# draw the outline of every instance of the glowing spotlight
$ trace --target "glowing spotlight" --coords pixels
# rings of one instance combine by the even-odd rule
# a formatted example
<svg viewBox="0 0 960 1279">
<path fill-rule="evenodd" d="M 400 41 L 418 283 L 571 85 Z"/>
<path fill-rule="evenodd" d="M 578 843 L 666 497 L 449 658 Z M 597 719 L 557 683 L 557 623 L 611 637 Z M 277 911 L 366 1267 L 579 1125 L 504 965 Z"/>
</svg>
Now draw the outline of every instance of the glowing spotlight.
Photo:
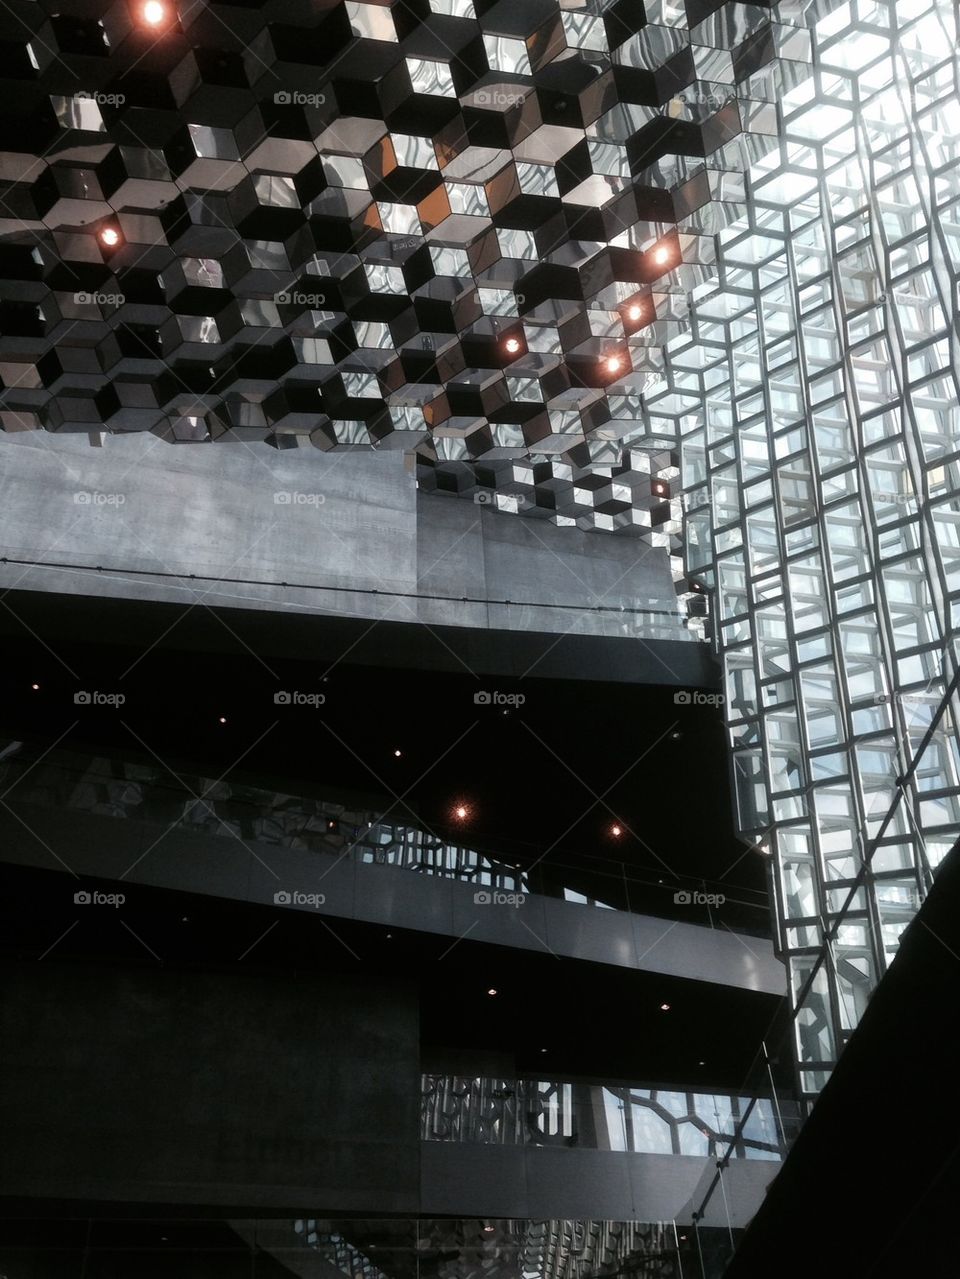
<svg viewBox="0 0 960 1279">
<path fill-rule="evenodd" d="M 466 806 L 460 805 L 455 810 L 455 815 L 458 820 L 465 820 L 468 815 L 468 810 Z"/>
<path fill-rule="evenodd" d="M 604 362 L 604 366 L 607 373 L 614 375 L 618 373 L 622 370 L 624 363 L 623 358 L 617 355 L 613 355 L 606 358 Z"/>
<path fill-rule="evenodd" d="M 643 312 L 642 307 L 638 304 L 635 303 L 630 306 L 627 311 L 627 318 L 632 322 L 637 322 L 642 318 Z"/>
<path fill-rule="evenodd" d="M 395 758 L 400 758 L 402 754 L 401 750 L 399 749 L 395 749 L 393 753 Z"/>
<path fill-rule="evenodd" d="M 120 232 L 115 226 L 106 226 L 100 231 L 99 236 L 101 243 L 108 248 L 112 248 L 118 246 L 120 242 Z"/>
<path fill-rule="evenodd" d="M 222 725 L 226 724 L 227 720 L 225 716 L 220 716 L 218 722 Z"/>
<path fill-rule="evenodd" d="M 154 27 L 158 26 L 163 23 L 167 15 L 166 7 L 158 0 L 146 0 L 141 10 L 142 18 L 147 25 Z"/>
<path fill-rule="evenodd" d="M 40 687 L 41 686 L 37 683 L 32 683 L 31 687 L 33 691 L 38 691 Z"/>
<path fill-rule="evenodd" d="M 483 1232 L 487 1234 L 493 1233 L 495 1231 L 495 1227 L 491 1224 L 487 1224 L 483 1226 Z"/>
<path fill-rule="evenodd" d="M 614 823 L 610 828 L 610 832 L 613 837 L 617 838 L 621 836 L 623 832 L 622 827 L 618 824 Z"/>
<path fill-rule="evenodd" d="M 664 1012 L 670 1011 L 671 1005 L 668 1003 L 662 1003 L 660 1006 L 660 1010 Z"/>
<path fill-rule="evenodd" d="M 486 992 L 488 996 L 493 997 L 498 994 L 498 990 L 492 987 L 488 988 Z"/>
<path fill-rule="evenodd" d="M 508 337 L 504 343 L 504 348 L 507 353 L 511 355 L 515 355 L 519 353 L 521 349 L 521 343 L 518 337 Z"/>
<path fill-rule="evenodd" d="M 671 255 L 669 250 L 666 246 L 662 246 L 655 250 L 653 257 L 656 264 L 663 265 L 669 261 Z"/>
</svg>

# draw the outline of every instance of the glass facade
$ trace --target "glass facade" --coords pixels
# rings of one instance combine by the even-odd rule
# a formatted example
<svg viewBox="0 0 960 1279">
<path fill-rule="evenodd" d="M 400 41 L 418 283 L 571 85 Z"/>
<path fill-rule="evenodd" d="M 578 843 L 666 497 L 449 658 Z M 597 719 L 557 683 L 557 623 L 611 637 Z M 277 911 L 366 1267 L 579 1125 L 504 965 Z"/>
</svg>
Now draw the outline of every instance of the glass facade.
<svg viewBox="0 0 960 1279">
<path fill-rule="evenodd" d="M 797 1131 L 796 1106 L 777 1097 L 746 1097 L 728 1093 L 554 1080 L 485 1078 L 427 1074 L 421 1080 L 421 1140 L 507 1145 L 563 1146 L 617 1152 L 669 1154 L 749 1159 L 779 1160 Z"/>
<path fill-rule="evenodd" d="M 960 271 L 960 146 L 956 9 L 943 0 L 859 1 L 836 7 L 813 23 L 813 74 L 782 97 L 780 141 L 749 169 L 739 217 L 719 232 L 716 276 L 693 294 L 688 326 L 666 346 L 664 386 L 646 402 L 651 432 L 680 442 L 687 574 L 713 593 L 712 635 L 722 660 L 739 829 L 769 857 L 781 948 L 788 966 L 800 1087 L 808 1097 L 817 1094 L 924 896 L 931 874 L 960 833 L 954 619 L 960 592 L 960 408 L 958 404 L 958 275 Z"/>
</svg>

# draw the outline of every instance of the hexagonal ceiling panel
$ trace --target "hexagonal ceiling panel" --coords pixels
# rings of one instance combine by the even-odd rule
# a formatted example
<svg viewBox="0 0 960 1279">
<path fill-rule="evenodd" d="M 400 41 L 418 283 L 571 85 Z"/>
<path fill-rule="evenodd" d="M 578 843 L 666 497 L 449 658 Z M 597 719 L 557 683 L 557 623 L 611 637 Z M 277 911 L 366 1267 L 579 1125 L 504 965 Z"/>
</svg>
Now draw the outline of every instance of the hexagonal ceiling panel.
<svg viewBox="0 0 960 1279">
<path fill-rule="evenodd" d="M 651 435 L 644 420 L 644 393 L 660 383 L 661 347 L 683 321 L 687 292 L 711 272 L 714 233 L 741 206 L 743 167 L 774 141 L 776 95 L 806 71 L 805 0 L 770 5 L 684 0 L 263 0 L 174 4 L 169 0 L 10 0 L 0 8 L 5 93 L 0 128 L 0 421 L 7 431 L 153 432 L 172 442 L 261 441 L 279 447 L 406 449 L 423 487 L 473 495 L 507 509 L 590 528 L 639 532 L 676 551 L 680 526 L 674 442 Z"/>
</svg>

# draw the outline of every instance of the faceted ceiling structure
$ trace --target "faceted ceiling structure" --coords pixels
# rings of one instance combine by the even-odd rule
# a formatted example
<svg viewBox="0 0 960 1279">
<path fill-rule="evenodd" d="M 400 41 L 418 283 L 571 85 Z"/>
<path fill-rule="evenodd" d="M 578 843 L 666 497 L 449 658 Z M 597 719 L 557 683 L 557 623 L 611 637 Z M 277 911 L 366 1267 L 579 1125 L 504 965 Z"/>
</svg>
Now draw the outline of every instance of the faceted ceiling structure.
<svg viewBox="0 0 960 1279">
<path fill-rule="evenodd" d="M 767 6 L 707 0 L 411 0 L 402 4 L 279 0 L 174 4 L 169 0 L 13 0 L 2 7 L 4 109 L 0 124 L 0 411 L 7 431 L 152 432 L 172 442 L 265 441 L 275 447 L 402 449 L 415 458 L 420 484 L 580 527 L 638 532 L 676 552 L 680 528 L 675 442 L 645 426 L 644 397 L 662 386 L 662 347 L 683 320 L 688 295 L 711 271 L 715 231 L 740 210 L 743 170 L 775 140 L 777 97 L 806 70 L 809 44 L 802 0 Z"/>
</svg>

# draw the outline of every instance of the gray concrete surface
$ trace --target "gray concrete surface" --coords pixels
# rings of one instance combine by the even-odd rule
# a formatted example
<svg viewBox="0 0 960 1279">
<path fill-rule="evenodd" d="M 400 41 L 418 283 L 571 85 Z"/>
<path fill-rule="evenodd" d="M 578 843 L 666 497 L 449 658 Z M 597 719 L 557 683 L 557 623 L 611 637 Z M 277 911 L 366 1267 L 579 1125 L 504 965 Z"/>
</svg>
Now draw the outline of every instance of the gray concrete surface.
<svg viewBox="0 0 960 1279">
<path fill-rule="evenodd" d="M 495 908 L 474 902 L 475 886 L 439 876 L 423 876 L 404 869 L 363 863 L 354 858 L 189 832 L 182 828 L 7 801 L 0 812 L 0 845 L 4 861 L 44 869 L 67 869 L 77 875 L 272 905 L 277 891 L 325 895 L 320 915 L 352 919 L 527 950 L 542 950 L 563 956 L 781 996 L 786 993 L 785 972 L 769 940 L 670 920 L 593 907 L 530 894 L 521 908 Z M 63 876 L 63 891 L 72 893 L 76 880 Z M 317 913 L 315 906 L 303 905 L 305 911 Z"/>
<path fill-rule="evenodd" d="M 460 499 L 420 494 L 401 454 L 283 452 L 245 445 L 172 446 L 150 435 L 106 436 L 102 448 L 91 448 L 85 438 L 36 432 L 0 438 L 0 558 L 28 563 L 0 563 L 0 587 L 235 607 L 286 610 L 445 625 L 694 641 L 680 623 L 666 554 L 640 542 L 523 519 Z M 662 615 L 620 612 L 620 607 L 655 610 Z"/>
</svg>

